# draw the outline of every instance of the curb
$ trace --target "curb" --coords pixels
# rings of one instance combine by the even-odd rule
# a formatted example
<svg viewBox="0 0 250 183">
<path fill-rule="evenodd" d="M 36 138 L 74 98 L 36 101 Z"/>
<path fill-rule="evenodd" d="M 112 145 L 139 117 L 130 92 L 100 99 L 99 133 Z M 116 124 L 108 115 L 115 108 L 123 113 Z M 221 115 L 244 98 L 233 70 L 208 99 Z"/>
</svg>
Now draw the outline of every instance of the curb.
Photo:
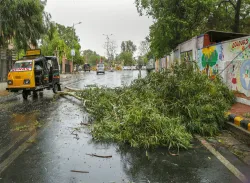
<svg viewBox="0 0 250 183">
<path fill-rule="evenodd" d="M 234 137 L 235 138 L 242 142 L 246 143 L 244 144 L 249 144 L 250 134 L 250 132 L 244 129 L 239 126 L 237 126 L 230 122 L 226 122 L 225 125 L 226 129 L 230 131 Z"/>
<path fill-rule="evenodd" d="M 243 118 L 244 117 L 238 116 L 236 115 L 231 113 L 227 113 L 228 118 L 229 122 L 234 124 L 239 127 L 243 128 L 243 129 L 248 131 L 249 133 L 250 131 L 250 121 Z"/>
</svg>

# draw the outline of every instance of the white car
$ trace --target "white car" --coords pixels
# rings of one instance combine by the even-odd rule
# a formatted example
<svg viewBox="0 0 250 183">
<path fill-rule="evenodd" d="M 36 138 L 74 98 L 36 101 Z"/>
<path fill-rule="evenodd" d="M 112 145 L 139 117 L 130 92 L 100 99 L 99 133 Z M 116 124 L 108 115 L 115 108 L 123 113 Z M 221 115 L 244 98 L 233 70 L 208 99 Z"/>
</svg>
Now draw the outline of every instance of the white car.
<svg viewBox="0 0 250 183">
<path fill-rule="evenodd" d="M 101 73 L 105 74 L 105 69 L 104 64 L 100 63 L 101 64 L 97 64 L 96 69 L 96 74 L 99 75 L 97 74 Z"/>
</svg>

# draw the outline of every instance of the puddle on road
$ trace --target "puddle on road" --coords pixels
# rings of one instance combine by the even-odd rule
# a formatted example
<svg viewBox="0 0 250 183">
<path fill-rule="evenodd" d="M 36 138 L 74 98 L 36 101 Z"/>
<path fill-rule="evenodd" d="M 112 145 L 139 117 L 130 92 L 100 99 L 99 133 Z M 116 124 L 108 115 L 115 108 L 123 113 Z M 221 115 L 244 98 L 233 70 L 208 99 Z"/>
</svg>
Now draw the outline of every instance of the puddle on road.
<svg viewBox="0 0 250 183">
<path fill-rule="evenodd" d="M 103 75 L 96 75 L 96 73 L 94 72 L 88 73 L 84 73 L 84 76 L 87 78 L 83 81 L 80 81 L 76 83 L 70 84 L 69 86 L 73 88 L 77 88 L 82 89 L 89 85 L 95 85 L 101 87 L 109 87 L 113 88 L 123 86 L 129 85 L 133 80 L 138 78 L 139 72 L 138 70 L 133 70 L 135 71 L 121 71 L 111 72 L 107 72 Z M 142 77 L 144 77 L 148 74 L 147 73 L 144 69 L 142 72 Z"/>
<path fill-rule="evenodd" d="M 45 117 L 49 107 L 54 105 L 48 105 L 52 100 L 51 94 L 45 97 L 45 98 L 41 97 L 34 99 L 32 97 L 25 101 L 21 99 L 14 98 L 6 101 L 0 104 L 0 144 L 1 150 L 8 146 L 15 141 L 25 133 L 30 132 L 34 132 L 43 125 L 43 121 L 40 120 L 41 116 Z"/>
<path fill-rule="evenodd" d="M 29 113 L 23 114 L 15 114 L 17 113 L 12 114 L 12 117 L 10 121 L 10 126 L 12 130 L 13 131 L 15 132 L 20 131 L 28 131 L 33 128 L 37 128 L 36 127 L 38 124 L 39 123 L 38 120 L 39 111 L 34 111 Z"/>
</svg>

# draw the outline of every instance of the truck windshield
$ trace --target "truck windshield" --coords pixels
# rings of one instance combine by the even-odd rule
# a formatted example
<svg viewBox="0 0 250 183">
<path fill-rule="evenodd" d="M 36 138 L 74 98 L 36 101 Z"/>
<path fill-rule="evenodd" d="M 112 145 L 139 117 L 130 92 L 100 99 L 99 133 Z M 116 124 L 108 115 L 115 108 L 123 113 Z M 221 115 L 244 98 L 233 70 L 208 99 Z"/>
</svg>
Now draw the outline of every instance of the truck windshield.
<svg viewBox="0 0 250 183">
<path fill-rule="evenodd" d="M 31 71 L 32 69 L 32 65 L 33 67 L 32 62 L 33 61 L 19 61 L 15 62 L 15 63 L 11 71 L 13 72 L 22 71 Z"/>
</svg>

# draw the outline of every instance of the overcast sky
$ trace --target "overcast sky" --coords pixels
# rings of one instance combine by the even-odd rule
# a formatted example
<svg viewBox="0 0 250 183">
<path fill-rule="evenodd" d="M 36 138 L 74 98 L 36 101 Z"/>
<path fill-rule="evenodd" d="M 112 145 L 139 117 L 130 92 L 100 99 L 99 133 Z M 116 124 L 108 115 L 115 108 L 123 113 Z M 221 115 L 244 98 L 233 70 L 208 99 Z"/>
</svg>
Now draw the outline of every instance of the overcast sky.
<svg viewBox="0 0 250 183">
<path fill-rule="evenodd" d="M 89 49 L 93 50 L 102 55 L 105 55 L 105 51 L 103 47 L 106 39 L 102 34 L 114 34 L 110 38 L 116 41 L 118 48 L 118 54 L 120 50 L 121 41 L 132 40 L 138 47 L 141 40 L 142 42 L 149 33 L 149 27 L 152 23 L 152 20 L 145 16 L 141 17 L 138 13 L 133 0 L 48 0 L 47 2 L 46 11 L 52 15 L 52 20 L 58 23 L 62 24 L 66 26 L 72 26 L 73 23 L 82 22 L 82 24 L 75 26 L 76 32 L 80 39 L 82 50 Z"/>
</svg>

